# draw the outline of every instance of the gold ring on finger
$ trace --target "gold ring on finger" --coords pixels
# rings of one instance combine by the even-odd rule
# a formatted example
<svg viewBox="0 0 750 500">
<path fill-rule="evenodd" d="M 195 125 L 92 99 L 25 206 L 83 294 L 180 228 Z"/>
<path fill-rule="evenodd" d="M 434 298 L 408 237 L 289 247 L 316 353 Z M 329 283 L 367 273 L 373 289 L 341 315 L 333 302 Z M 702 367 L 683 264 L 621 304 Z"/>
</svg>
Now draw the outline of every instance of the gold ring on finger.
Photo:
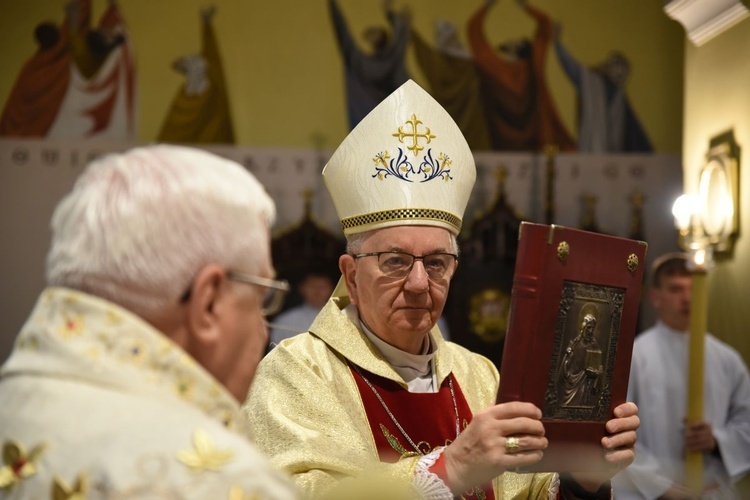
<svg viewBox="0 0 750 500">
<path fill-rule="evenodd" d="M 504 446 L 507 452 L 509 453 L 513 453 L 517 451 L 520 446 L 520 443 L 518 438 L 511 436 L 512 437 L 507 437 Z"/>
</svg>

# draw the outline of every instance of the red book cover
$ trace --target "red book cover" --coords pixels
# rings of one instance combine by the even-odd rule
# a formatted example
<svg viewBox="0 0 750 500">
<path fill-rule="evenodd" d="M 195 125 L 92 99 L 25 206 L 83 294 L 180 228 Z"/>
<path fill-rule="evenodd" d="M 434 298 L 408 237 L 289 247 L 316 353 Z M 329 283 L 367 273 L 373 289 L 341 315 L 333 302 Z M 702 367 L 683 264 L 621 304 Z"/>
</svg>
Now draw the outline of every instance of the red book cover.
<svg viewBox="0 0 750 500">
<path fill-rule="evenodd" d="M 606 466 L 600 439 L 606 435 L 605 422 L 612 418 L 614 408 L 625 401 L 643 277 L 647 244 L 643 242 L 570 228 L 523 222 L 520 227 L 519 242 L 511 299 L 511 310 L 502 361 L 498 402 L 529 401 L 542 410 L 544 427 L 549 444 L 542 461 L 527 469 L 531 471 L 570 472 Z"/>
</svg>

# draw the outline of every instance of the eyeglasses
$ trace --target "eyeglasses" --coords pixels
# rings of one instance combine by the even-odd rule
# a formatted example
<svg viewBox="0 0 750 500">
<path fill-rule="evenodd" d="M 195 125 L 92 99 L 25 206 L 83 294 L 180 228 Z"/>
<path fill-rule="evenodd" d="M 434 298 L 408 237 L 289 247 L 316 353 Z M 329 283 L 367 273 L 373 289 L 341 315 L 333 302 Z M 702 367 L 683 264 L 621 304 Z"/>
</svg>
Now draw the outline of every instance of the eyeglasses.
<svg viewBox="0 0 750 500">
<path fill-rule="evenodd" d="M 283 305 L 286 295 L 290 289 L 288 282 L 284 280 L 280 281 L 231 271 L 227 272 L 227 278 L 234 281 L 261 286 L 266 288 L 263 298 L 261 313 L 265 316 L 270 316 L 279 312 Z"/>
<path fill-rule="evenodd" d="M 440 252 L 426 255 L 418 256 L 403 252 L 389 251 L 377 252 L 357 254 L 352 256 L 356 259 L 372 256 L 378 257 L 378 265 L 380 270 L 385 276 L 398 279 L 405 278 L 411 271 L 416 260 L 421 260 L 428 276 L 432 280 L 441 280 L 450 279 L 455 271 L 457 259 L 457 255 L 449 253 Z"/>
</svg>

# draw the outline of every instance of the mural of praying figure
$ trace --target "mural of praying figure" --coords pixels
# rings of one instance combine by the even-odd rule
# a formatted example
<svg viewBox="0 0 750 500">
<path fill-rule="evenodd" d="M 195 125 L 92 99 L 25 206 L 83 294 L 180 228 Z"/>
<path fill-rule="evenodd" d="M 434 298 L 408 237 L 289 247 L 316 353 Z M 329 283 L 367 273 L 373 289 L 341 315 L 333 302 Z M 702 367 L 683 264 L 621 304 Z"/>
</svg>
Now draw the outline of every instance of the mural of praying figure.
<svg viewBox="0 0 750 500">
<path fill-rule="evenodd" d="M 12 88 L 0 119 L 0 135 L 16 137 L 45 137 L 57 115 L 70 80 L 70 60 L 68 28 L 70 21 L 67 17 L 61 27 L 49 22 L 40 23 L 35 29 L 34 35 L 38 48 L 34 55 L 26 61 Z"/>
<path fill-rule="evenodd" d="M 438 19 L 435 23 L 435 48 L 431 47 L 415 29 L 411 29 L 411 39 L 417 61 L 429 84 L 431 95 L 441 104 L 457 123 L 472 150 L 491 150 L 485 115 L 480 94 L 480 80 L 471 53 L 464 47 L 459 38 L 456 27 L 452 22 Z"/>
<path fill-rule="evenodd" d="M 540 151 L 547 145 L 554 144 L 562 151 L 575 150 L 575 143 L 562 123 L 546 84 L 545 67 L 546 55 L 552 40 L 552 22 L 544 12 L 529 5 L 527 0 L 517 0 L 518 4 L 537 22 L 536 31 L 533 39 L 524 38 L 505 42 L 495 49 L 485 35 L 483 27 L 489 9 L 497 0 L 486 0 L 485 4 L 471 17 L 468 27 L 468 39 L 482 80 L 482 92 L 493 150 Z"/>
<path fill-rule="evenodd" d="M 578 98 L 578 150 L 584 152 L 650 152 L 654 150 L 644 129 L 635 114 L 625 92 L 625 85 L 630 73 L 630 62 L 621 52 L 611 52 L 605 61 L 593 67 L 587 67 L 576 60 L 561 42 L 561 29 L 559 23 L 555 28 L 555 48 L 559 62 L 576 89 Z"/>
<path fill-rule="evenodd" d="M 70 33 L 70 49 L 74 64 L 71 64 L 71 79 L 57 118 L 48 133 L 48 138 L 73 139 L 105 139 L 134 140 L 136 131 L 136 117 L 137 95 L 135 82 L 136 74 L 134 54 L 127 32 L 127 26 L 115 0 L 108 0 L 108 7 L 102 15 L 96 28 L 90 27 L 91 0 L 71 0 L 72 11 L 80 10 L 79 14 L 71 17 L 83 19 L 83 25 Z"/>
<path fill-rule="evenodd" d="M 202 29 L 202 52 L 178 58 L 173 64 L 175 70 L 185 75 L 186 81 L 175 97 L 163 123 L 158 139 L 161 142 L 186 143 L 235 143 L 235 138 L 229 103 L 229 99 L 220 55 L 212 23 L 216 10 L 215 5 L 201 11 Z"/>
<path fill-rule="evenodd" d="M 124 27 L 115 1 L 109 0 L 108 9 L 102 17 L 97 28 L 89 28 L 89 21 L 91 14 L 90 0 L 82 1 L 73 0 L 69 5 L 73 12 L 77 13 L 71 18 L 81 18 L 83 23 L 78 29 L 71 29 L 71 51 L 76 68 L 82 78 L 88 80 L 94 77 L 104 65 L 109 55 L 119 46 L 125 42 Z"/>
<path fill-rule="evenodd" d="M 114 0 L 110 1 L 96 28 L 90 26 L 91 0 L 70 0 L 66 5 L 65 22 L 59 26 L 49 22 L 40 23 L 34 30 L 39 49 L 24 65 L 11 92 L 0 120 L 0 135 L 20 137 L 133 139 L 135 132 L 135 65 L 125 23 Z"/>
<path fill-rule="evenodd" d="M 391 35 L 383 26 L 370 26 L 366 28 L 363 35 L 369 46 L 370 52 L 366 53 L 359 49 L 349 30 L 336 0 L 329 0 L 329 6 L 336 37 L 343 60 L 345 72 L 348 116 L 350 128 L 354 128 L 375 106 L 409 79 L 405 66 L 405 55 L 409 38 L 409 10 L 399 13 L 393 10 L 392 0 L 384 0 L 384 9 L 391 25 Z"/>
</svg>

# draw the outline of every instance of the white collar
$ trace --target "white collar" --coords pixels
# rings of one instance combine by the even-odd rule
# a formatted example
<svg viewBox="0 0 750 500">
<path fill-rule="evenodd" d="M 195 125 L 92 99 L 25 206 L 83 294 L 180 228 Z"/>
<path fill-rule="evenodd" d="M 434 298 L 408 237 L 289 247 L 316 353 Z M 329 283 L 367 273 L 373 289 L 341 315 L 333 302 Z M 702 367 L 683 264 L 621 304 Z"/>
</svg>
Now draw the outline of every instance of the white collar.
<svg viewBox="0 0 750 500">
<path fill-rule="evenodd" d="M 363 332 L 385 359 L 402 378 L 406 382 L 410 392 L 437 392 L 433 362 L 437 349 L 437 345 L 429 332 L 421 354 L 409 353 L 391 345 L 376 335 L 359 317 L 357 307 L 349 304 L 346 311 L 350 316 L 354 315 Z"/>
</svg>

